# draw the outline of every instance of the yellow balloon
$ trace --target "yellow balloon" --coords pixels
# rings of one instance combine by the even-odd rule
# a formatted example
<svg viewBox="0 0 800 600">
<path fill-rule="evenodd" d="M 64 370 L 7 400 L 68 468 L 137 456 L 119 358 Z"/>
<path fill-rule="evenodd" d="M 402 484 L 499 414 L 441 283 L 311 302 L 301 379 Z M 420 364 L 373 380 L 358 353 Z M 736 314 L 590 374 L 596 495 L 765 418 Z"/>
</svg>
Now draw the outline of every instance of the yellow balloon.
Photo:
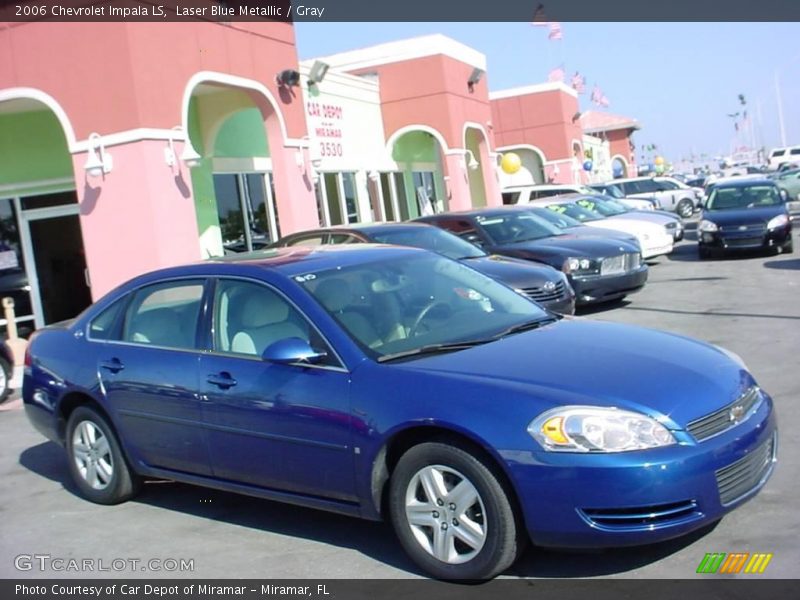
<svg viewBox="0 0 800 600">
<path fill-rule="evenodd" d="M 665 162 L 663 157 L 659 156 L 657 156 L 654 161 L 655 164 L 657 165 L 661 165 Z"/>
<path fill-rule="evenodd" d="M 500 165 L 503 171 L 507 174 L 514 174 L 520 170 L 521 166 L 521 160 L 518 154 L 511 152 L 509 152 L 502 155 L 502 157 Z"/>
</svg>

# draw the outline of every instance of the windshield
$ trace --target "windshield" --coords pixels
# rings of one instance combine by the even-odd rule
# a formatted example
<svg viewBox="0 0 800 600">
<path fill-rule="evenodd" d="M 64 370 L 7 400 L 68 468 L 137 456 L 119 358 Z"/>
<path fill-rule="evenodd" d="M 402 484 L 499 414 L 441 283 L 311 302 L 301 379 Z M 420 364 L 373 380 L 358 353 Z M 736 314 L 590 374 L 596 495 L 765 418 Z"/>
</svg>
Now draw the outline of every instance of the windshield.
<svg viewBox="0 0 800 600">
<path fill-rule="evenodd" d="M 547 208 L 557 213 L 565 214 L 581 222 L 587 222 L 596 221 L 604 217 L 598 213 L 594 212 L 576 204 L 570 203 L 563 203 L 561 204 L 556 204 L 548 205 Z"/>
<path fill-rule="evenodd" d="M 605 186 L 603 190 L 602 190 L 605 194 L 617 199 L 626 197 L 623 192 L 617 185 L 610 184 Z"/>
<path fill-rule="evenodd" d="M 380 243 L 418 247 L 438 253 L 453 259 L 475 258 L 487 255 L 471 243 L 461 239 L 457 236 L 435 227 L 421 227 L 400 228 L 383 231 L 373 232 L 369 234 L 371 238 Z"/>
<path fill-rule="evenodd" d="M 560 229 L 565 229 L 571 227 L 581 226 L 581 222 L 563 213 L 553 211 L 547 208 L 533 208 L 532 212 Z"/>
<path fill-rule="evenodd" d="M 552 319 L 549 313 L 519 294 L 459 262 L 432 254 L 420 253 L 343 267 L 301 274 L 294 278 L 338 323 L 369 355 L 378 360 L 385 360 L 396 354 L 406 354 L 426 347 L 467 342 L 487 342 L 511 328 L 530 322 Z"/>
<path fill-rule="evenodd" d="M 585 198 L 577 201 L 577 204 L 586 209 L 604 216 L 613 216 L 623 214 L 629 210 L 622 208 L 619 204 L 612 200 L 597 200 L 593 198 Z"/>
<path fill-rule="evenodd" d="M 496 243 L 502 244 L 529 241 L 561 234 L 559 229 L 550 223 L 530 212 L 513 211 L 506 214 L 500 214 L 488 216 L 479 216 L 475 219 L 483 228 L 490 238 Z"/>
<path fill-rule="evenodd" d="M 708 210 L 731 210 L 747 208 L 756 208 L 766 206 L 774 206 L 783 204 L 777 187 L 773 185 L 755 185 L 753 186 L 721 187 L 714 187 L 706 204 Z"/>
</svg>

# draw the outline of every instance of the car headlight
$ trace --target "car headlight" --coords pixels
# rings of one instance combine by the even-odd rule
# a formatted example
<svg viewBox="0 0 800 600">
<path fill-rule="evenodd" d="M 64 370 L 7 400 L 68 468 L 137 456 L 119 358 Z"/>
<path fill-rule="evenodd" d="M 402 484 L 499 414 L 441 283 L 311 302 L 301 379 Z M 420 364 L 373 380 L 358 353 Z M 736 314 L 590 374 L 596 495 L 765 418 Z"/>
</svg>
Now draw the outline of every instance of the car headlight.
<svg viewBox="0 0 800 600">
<path fill-rule="evenodd" d="M 597 263 L 597 262 L 584 256 L 572 256 L 564 261 L 564 265 L 562 269 L 563 273 L 570 273 L 573 275 L 590 275 L 601 272 Z"/>
<path fill-rule="evenodd" d="M 781 214 L 771 219 L 767 224 L 767 229 L 776 229 L 788 225 L 789 219 L 787 215 Z"/>
<path fill-rule="evenodd" d="M 718 231 L 718 227 L 716 223 L 703 219 L 698 226 L 698 230 L 702 232 L 713 232 Z"/>
<path fill-rule="evenodd" d="M 647 449 L 671 445 L 677 442 L 670 431 L 659 422 L 643 414 L 615 408 L 607 408 L 587 406 L 567 406 L 546 411 L 531 422 L 527 429 L 530 435 L 547 451 L 611 453 Z"/>
</svg>

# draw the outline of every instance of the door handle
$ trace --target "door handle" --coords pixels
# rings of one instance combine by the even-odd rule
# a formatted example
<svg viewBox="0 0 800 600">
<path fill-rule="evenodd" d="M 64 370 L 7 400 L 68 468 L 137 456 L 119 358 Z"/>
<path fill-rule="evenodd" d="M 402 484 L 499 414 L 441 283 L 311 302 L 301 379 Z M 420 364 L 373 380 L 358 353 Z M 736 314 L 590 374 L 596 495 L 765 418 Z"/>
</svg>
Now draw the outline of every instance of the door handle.
<svg viewBox="0 0 800 600">
<path fill-rule="evenodd" d="M 237 381 L 227 372 L 221 372 L 217 374 L 212 374 L 207 377 L 207 382 L 217 386 L 222 389 L 227 389 L 237 385 Z"/>
<path fill-rule="evenodd" d="M 100 362 L 100 367 L 109 371 L 113 373 L 117 373 L 125 368 L 123 363 L 117 358 L 113 358 L 109 360 L 104 360 Z"/>
</svg>

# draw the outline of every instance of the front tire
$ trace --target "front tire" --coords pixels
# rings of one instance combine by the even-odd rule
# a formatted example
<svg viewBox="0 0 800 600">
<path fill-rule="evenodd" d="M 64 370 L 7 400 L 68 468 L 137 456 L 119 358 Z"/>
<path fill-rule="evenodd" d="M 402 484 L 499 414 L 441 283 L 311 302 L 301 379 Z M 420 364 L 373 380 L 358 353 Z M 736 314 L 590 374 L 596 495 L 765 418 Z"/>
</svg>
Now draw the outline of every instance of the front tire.
<svg viewBox="0 0 800 600">
<path fill-rule="evenodd" d="M 428 573 L 439 579 L 488 579 L 508 568 L 515 560 L 525 541 L 519 526 L 508 494 L 493 468 L 465 449 L 445 443 L 432 442 L 418 445 L 407 451 L 398 462 L 390 481 L 390 511 L 392 523 L 401 544 L 412 560 Z"/>
<path fill-rule="evenodd" d="M 794 252 L 793 239 L 790 239 L 789 241 L 785 243 L 782 247 L 782 253 L 787 254 L 791 254 Z"/>
<path fill-rule="evenodd" d="M 114 431 L 106 419 L 96 410 L 87 406 L 82 406 L 75 409 L 70 416 L 66 428 L 66 444 L 70 472 L 82 495 L 92 502 L 109 505 L 123 502 L 134 496 L 140 490 L 141 480 L 130 468 L 121 450 Z"/>
<path fill-rule="evenodd" d="M 698 245 L 698 256 L 700 260 L 705 260 L 711 258 L 711 250 L 701 245 Z"/>
<path fill-rule="evenodd" d="M 677 214 L 683 218 L 687 218 L 691 217 L 694 211 L 694 206 L 691 200 L 684 198 L 677 203 L 676 210 Z"/>
</svg>

